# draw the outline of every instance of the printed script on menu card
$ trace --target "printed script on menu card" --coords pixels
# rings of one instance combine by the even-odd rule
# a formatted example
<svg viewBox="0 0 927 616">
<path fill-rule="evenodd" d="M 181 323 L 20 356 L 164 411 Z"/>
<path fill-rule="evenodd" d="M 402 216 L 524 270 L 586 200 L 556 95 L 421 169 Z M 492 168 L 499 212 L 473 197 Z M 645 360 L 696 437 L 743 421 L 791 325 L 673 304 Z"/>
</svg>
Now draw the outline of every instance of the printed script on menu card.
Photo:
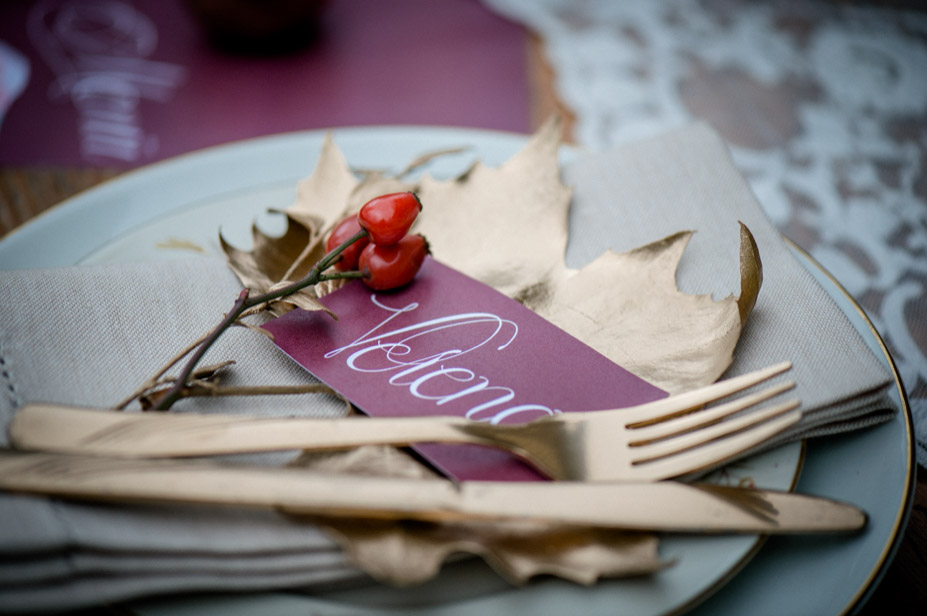
<svg viewBox="0 0 927 616">
<path fill-rule="evenodd" d="M 370 416 L 451 415 L 490 423 L 518 423 L 566 412 L 591 411 L 630 406 L 664 397 L 666 392 L 642 380 L 526 308 L 484 284 L 429 258 L 412 285 L 387 293 L 373 292 L 357 280 L 324 298 L 324 304 L 338 315 L 338 321 L 321 312 L 292 311 L 264 325 L 283 351 Z M 538 480 L 540 475 L 509 453 L 473 445 L 422 444 L 414 449 L 449 476 L 459 480 Z"/>
</svg>

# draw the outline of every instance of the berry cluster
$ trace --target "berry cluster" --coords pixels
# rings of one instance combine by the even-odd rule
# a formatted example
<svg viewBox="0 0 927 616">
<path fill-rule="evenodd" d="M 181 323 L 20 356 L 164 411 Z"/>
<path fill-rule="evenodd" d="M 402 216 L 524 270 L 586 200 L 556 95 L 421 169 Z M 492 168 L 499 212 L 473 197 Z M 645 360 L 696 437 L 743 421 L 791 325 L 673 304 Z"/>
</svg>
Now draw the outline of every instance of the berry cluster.
<svg viewBox="0 0 927 616">
<path fill-rule="evenodd" d="M 421 235 L 407 235 L 422 206 L 415 194 L 408 192 L 389 194 L 374 198 L 363 206 L 357 216 L 351 216 L 337 224 L 326 240 L 326 254 L 299 280 L 287 284 L 275 285 L 268 291 L 252 296 L 249 288 L 243 289 L 232 308 L 208 335 L 193 345 L 165 366 L 152 381 L 123 403 L 120 408 L 136 398 L 149 397 L 152 410 L 168 410 L 176 401 L 191 394 L 195 367 L 216 340 L 251 309 L 264 308 L 272 302 L 324 281 L 360 277 L 368 287 L 377 290 L 393 289 L 409 283 L 417 273 L 429 252 L 428 244 Z M 163 374 L 188 354 L 189 358 L 170 387 L 160 388 Z"/>
<path fill-rule="evenodd" d="M 360 270 L 364 284 L 375 290 L 385 290 L 397 288 L 410 282 L 419 270 L 429 250 L 427 242 L 423 236 L 417 234 L 411 235 L 407 233 L 422 208 L 419 198 L 411 191 L 378 196 L 364 204 L 357 215 L 348 216 L 334 227 L 326 241 L 326 251 L 331 252 L 346 243 L 351 242 L 341 253 L 339 259 L 333 266 L 340 271 Z"/>
</svg>

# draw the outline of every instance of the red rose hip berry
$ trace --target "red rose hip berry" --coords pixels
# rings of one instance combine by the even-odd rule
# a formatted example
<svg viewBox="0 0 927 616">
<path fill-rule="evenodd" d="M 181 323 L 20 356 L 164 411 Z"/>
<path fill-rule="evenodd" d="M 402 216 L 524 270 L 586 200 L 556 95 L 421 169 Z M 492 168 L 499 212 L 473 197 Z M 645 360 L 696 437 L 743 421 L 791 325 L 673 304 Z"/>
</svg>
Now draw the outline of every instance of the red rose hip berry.
<svg viewBox="0 0 927 616">
<path fill-rule="evenodd" d="M 421 203 L 415 194 L 410 192 L 383 195 L 370 200 L 361 208 L 357 216 L 358 221 L 361 227 L 368 231 L 371 243 L 385 246 L 395 244 L 407 234 L 422 207 Z"/>
<path fill-rule="evenodd" d="M 371 243 L 361 253 L 358 266 L 363 275 L 363 282 L 370 288 L 376 290 L 387 290 L 397 288 L 411 282 L 420 268 L 425 258 L 429 253 L 429 245 L 422 235 L 407 235 L 393 245 L 380 245 Z"/>
<path fill-rule="evenodd" d="M 361 228 L 356 215 L 351 215 L 344 219 L 335 226 L 327 238 L 325 248 L 327 254 L 360 232 Z M 368 237 L 362 237 L 342 251 L 339 259 L 334 265 L 337 270 L 344 271 L 353 270 L 357 268 L 360 254 L 369 243 Z"/>
</svg>

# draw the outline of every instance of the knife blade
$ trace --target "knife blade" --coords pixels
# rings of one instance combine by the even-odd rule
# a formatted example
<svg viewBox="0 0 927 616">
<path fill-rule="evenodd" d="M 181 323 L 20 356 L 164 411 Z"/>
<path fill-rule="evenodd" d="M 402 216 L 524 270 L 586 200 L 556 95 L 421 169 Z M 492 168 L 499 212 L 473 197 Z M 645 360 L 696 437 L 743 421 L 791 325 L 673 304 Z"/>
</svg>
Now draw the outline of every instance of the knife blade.
<svg viewBox="0 0 927 616">
<path fill-rule="evenodd" d="M 200 461 L 144 460 L 2 450 L 0 454 L 0 489 L 12 491 L 91 500 L 163 502 L 281 508 L 289 512 L 319 515 L 443 521 L 474 520 L 527 520 L 577 526 L 684 533 L 742 533 L 783 534 L 857 531 L 866 525 L 867 514 L 853 505 L 817 497 L 776 491 L 669 482 L 643 483 L 513 482 L 465 482 L 323 474 L 295 468 L 248 467 Z"/>
</svg>

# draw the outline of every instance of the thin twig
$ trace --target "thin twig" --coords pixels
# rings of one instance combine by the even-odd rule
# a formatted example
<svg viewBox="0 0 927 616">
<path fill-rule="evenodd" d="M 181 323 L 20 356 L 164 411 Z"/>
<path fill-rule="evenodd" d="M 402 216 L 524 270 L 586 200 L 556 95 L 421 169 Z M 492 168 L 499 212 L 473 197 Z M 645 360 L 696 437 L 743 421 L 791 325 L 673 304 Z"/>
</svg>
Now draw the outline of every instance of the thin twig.
<svg viewBox="0 0 927 616">
<path fill-rule="evenodd" d="M 245 288 L 236 300 L 231 311 L 225 315 L 223 319 L 206 337 L 197 348 L 182 370 L 175 383 L 155 406 L 155 410 L 166 410 L 183 395 L 183 391 L 196 365 L 212 345 L 230 325 L 236 321 L 242 312 L 252 306 L 248 306 L 249 289 Z"/>
<path fill-rule="evenodd" d="M 190 385 L 186 393 L 186 397 L 202 397 L 239 395 L 244 396 L 269 395 L 292 395 L 312 393 L 335 394 L 334 390 L 323 384 L 290 385 L 272 386 L 228 386 L 212 385 L 198 382 Z"/>
<path fill-rule="evenodd" d="M 356 279 L 363 278 L 364 275 L 363 272 L 357 271 L 348 271 L 344 272 L 340 272 L 339 274 L 329 275 L 319 275 L 319 282 L 336 280 L 343 279 Z"/>
<path fill-rule="evenodd" d="M 303 279 L 250 298 L 250 289 L 244 289 L 234 303 L 232 308 L 219 323 L 199 344 L 183 368 L 175 383 L 154 405 L 153 410 L 168 410 L 174 403 L 185 395 L 191 375 L 196 365 L 219 337 L 247 311 L 253 308 L 264 305 L 273 300 L 290 295 L 304 288 L 318 283 L 323 277 L 322 273 L 335 263 L 345 249 L 368 234 L 363 229 L 327 254 L 315 264 Z M 356 272 L 341 272 L 325 278 L 355 277 Z"/>
<path fill-rule="evenodd" d="M 165 373 L 206 340 L 210 333 L 206 333 L 178 353 L 172 358 L 140 387 L 129 396 L 120 402 L 115 408 L 118 410 L 123 410 L 133 401 L 145 393 L 158 385 Z"/>
</svg>

